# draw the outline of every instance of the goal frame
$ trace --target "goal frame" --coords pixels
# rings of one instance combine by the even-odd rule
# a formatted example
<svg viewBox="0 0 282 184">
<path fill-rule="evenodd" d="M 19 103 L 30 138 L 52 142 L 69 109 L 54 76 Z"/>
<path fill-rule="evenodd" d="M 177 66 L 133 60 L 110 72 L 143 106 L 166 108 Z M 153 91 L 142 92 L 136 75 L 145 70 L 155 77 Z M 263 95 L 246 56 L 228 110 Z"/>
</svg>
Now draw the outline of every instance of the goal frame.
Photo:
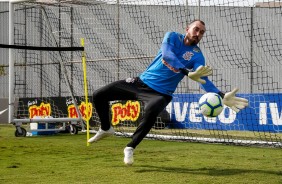
<svg viewBox="0 0 282 184">
<path fill-rule="evenodd" d="M 15 98 L 14 91 L 15 86 L 14 83 L 15 78 L 14 59 L 14 50 L 13 48 L 9 48 L 9 93 L 8 116 L 8 121 L 10 124 L 14 124 L 16 128 L 16 135 L 21 136 L 26 136 L 26 130 L 20 126 L 24 123 L 30 123 L 35 122 L 39 123 L 39 122 L 48 124 L 49 123 L 67 122 L 71 122 L 71 129 L 74 127 L 72 126 L 77 124 L 77 122 L 81 122 L 82 130 L 85 130 L 84 122 L 76 101 L 72 92 L 68 78 L 66 73 L 66 69 L 64 65 L 61 60 L 59 60 L 62 68 L 62 73 L 65 80 L 71 97 L 75 108 L 78 115 L 78 118 L 71 118 L 67 117 L 59 118 L 37 118 L 39 117 L 20 119 L 14 118 L 15 110 L 15 106 L 17 103 L 16 96 Z M 27 0 L 10 0 L 8 1 L 3 1 L 5 2 L 9 2 L 9 23 L 8 21 L 9 27 L 9 45 L 14 45 L 14 5 L 18 3 L 27 2 Z M 48 129 L 48 125 L 44 131 L 61 131 L 66 129 L 65 123 L 63 123 L 63 129 Z M 39 129 L 35 129 L 37 130 L 32 130 L 35 131 L 43 131 Z M 48 29 L 51 29 L 50 25 Z M 33 0 L 34 2 L 37 0 Z"/>
</svg>

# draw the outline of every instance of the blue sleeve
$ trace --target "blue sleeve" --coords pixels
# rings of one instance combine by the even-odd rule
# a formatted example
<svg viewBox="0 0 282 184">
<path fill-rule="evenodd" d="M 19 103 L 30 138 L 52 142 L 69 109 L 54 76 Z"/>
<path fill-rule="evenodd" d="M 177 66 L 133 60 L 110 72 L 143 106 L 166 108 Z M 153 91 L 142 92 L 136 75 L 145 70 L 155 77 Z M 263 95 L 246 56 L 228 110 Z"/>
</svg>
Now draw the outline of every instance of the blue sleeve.
<svg viewBox="0 0 282 184">
<path fill-rule="evenodd" d="M 204 84 L 200 84 L 201 88 L 205 90 L 207 92 L 211 92 L 218 93 L 221 91 L 207 78 L 209 77 L 202 77 L 202 79 L 203 79 L 207 82 Z"/>
<path fill-rule="evenodd" d="M 185 67 L 178 59 L 175 52 L 175 49 L 177 49 L 180 41 L 178 38 L 178 36 L 172 32 L 169 32 L 165 35 L 161 48 L 163 60 L 167 62 L 169 65 L 177 70 L 178 70 L 181 68 L 185 68 Z"/>
<path fill-rule="evenodd" d="M 200 87 L 207 92 L 212 92 L 217 93 L 221 91 L 207 78 L 209 77 L 200 77 L 206 81 L 206 83 L 204 84 L 200 84 Z M 194 63 L 193 70 L 194 72 L 198 67 L 202 66 L 205 66 L 205 60 L 203 56 L 202 59 L 196 60 L 198 61 Z"/>
</svg>

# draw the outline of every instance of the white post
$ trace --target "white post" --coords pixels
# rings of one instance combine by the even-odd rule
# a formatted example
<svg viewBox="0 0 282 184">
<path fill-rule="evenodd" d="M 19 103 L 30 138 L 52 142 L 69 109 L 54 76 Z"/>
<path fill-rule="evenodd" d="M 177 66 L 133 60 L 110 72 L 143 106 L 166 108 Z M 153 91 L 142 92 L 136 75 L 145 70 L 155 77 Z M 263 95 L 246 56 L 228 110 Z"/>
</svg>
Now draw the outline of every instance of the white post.
<svg viewBox="0 0 282 184">
<path fill-rule="evenodd" d="M 15 76 L 14 69 L 14 64 L 13 49 L 11 48 L 9 48 L 9 110 L 8 119 L 9 123 L 12 123 L 14 112 L 14 80 Z M 14 4 L 11 2 L 9 2 L 9 45 L 13 45 L 14 43 Z"/>
<path fill-rule="evenodd" d="M 13 55 L 14 50 L 10 48 L 9 49 L 9 105 L 8 122 L 11 123 L 12 123 L 14 114 L 14 105 L 15 101 L 14 94 L 14 83 L 15 75 L 14 70 L 15 72 L 14 65 L 14 53 Z M 17 3 L 25 2 L 27 0 L 9 0 L 9 45 L 13 45 L 14 43 L 14 4 Z M 7 0 L 2 1 L 5 2 L 7 2 Z"/>
</svg>

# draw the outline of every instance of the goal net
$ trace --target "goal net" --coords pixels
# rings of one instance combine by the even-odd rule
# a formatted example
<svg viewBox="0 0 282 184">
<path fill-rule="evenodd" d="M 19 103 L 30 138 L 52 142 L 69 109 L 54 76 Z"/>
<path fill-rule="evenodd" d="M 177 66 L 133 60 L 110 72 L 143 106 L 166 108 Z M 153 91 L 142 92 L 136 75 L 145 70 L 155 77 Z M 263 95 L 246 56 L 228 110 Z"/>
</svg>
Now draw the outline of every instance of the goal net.
<svg viewBox="0 0 282 184">
<path fill-rule="evenodd" d="M 19 45 L 55 46 L 54 41 L 61 47 L 70 47 L 79 46 L 81 38 L 85 38 L 85 50 L 87 57 L 87 69 L 88 89 L 90 95 L 96 90 L 114 81 L 138 76 L 151 62 L 158 51 L 164 35 L 168 31 L 176 31 L 184 34 L 187 23 L 199 18 L 205 22 L 207 30 L 199 45 L 206 58 L 206 63 L 213 68 L 213 74 L 210 78 L 221 91 L 227 92 L 238 86 L 240 90 L 238 96 L 249 99 L 249 107 L 237 113 L 226 107 L 222 113 L 216 118 L 206 118 L 199 113 L 198 100 L 204 93 L 197 83 L 186 78 L 179 84 L 172 101 L 158 117 L 154 126 L 146 138 L 204 142 L 209 142 L 251 145 L 264 145 L 276 147 L 282 147 L 282 103 L 281 99 L 282 85 L 280 81 L 281 76 L 282 46 L 282 1 L 252 0 L 239 1 L 235 0 L 218 1 L 202 0 L 177 0 L 173 1 L 159 0 L 109 0 L 67 1 L 43 0 L 41 1 L 29 1 L 15 4 L 14 43 Z M 59 61 L 63 56 L 73 95 L 83 101 L 83 73 L 78 52 L 59 52 L 28 51 L 16 51 L 15 58 L 15 67 L 16 71 L 14 97 L 23 98 L 30 102 L 28 98 L 41 97 L 53 99 L 62 97 L 68 99 L 69 95 L 66 83 L 60 77 L 61 71 Z M 126 136 L 131 136 L 138 125 L 142 112 L 143 107 L 142 102 L 128 101 L 113 101 L 111 105 L 111 119 L 117 135 Z M 96 131 L 101 124 L 93 106 L 90 123 Z M 17 111 L 22 116 L 21 111 L 26 111 L 26 102 L 19 101 Z M 63 113 L 65 106 L 55 110 L 59 115 Z M 129 106 L 137 111 L 130 112 Z M 3 17 L 5 10 L 1 10 Z"/>
<path fill-rule="evenodd" d="M 27 4 L 4 3 L 2 14 L 3 21 L 8 14 L 9 20 L 9 31 L 8 29 L 9 44 L 5 43 L 0 45 L 0 47 L 10 49 L 8 54 L 9 66 L 9 86 L 5 86 L 9 89 L 9 112 L 11 113 L 10 122 L 15 124 L 17 128 L 15 136 L 26 136 L 26 130 L 20 127 L 22 123 L 29 123 L 36 122 L 36 131 L 49 131 L 51 132 L 65 130 L 66 123 L 70 125 L 72 130 L 77 134 L 77 125 L 84 129 L 84 124 L 83 119 L 87 118 L 85 114 L 85 102 L 83 89 L 82 52 L 84 47 L 78 47 L 80 40 L 75 40 L 69 35 L 58 31 L 58 24 L 54 24 L 51 19 L 50 14 L 54 13 L 55 18 L 59 12 L 46 12 L 44 7 L 38 4 L 31 4 L 27 2 Z M 8 12 L 5 8 L 9 7 Z M 5 22 L 2 22 L 4 27 Z"/>
</svg>

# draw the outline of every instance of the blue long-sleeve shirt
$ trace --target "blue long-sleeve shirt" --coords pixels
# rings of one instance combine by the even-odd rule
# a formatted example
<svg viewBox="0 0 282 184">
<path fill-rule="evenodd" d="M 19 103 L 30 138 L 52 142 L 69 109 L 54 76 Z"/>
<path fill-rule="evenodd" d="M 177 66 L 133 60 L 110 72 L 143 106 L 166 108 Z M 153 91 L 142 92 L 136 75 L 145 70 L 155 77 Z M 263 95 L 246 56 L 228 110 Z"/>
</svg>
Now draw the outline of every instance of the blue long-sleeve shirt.
<svg viewBox="0 0 282 184">
<path fill-rule="evenodd" d="M 140 79 L 146 84 L 153 89 L 163 94 L 172 95 L 176 89 L 178 84 L 182 80 L 185 75 L 179 69 L 184 68 L 195 71 L 198 67 L 205 64 L 205 59 L 200 49 L 197 45 L 190 46 L 184 45 L 184 35 L 176 32 L 167 32 L 163 40 L 161 48 L 156 56 L 152 62 L 144 72 L 140 75 Z M 207 92 L 213 92 L 218 93 L 219 91 L 211 81 L 207 77 L 203 77 L 207 84 L 200 84 L 203 89 Z"/>
</svg>

